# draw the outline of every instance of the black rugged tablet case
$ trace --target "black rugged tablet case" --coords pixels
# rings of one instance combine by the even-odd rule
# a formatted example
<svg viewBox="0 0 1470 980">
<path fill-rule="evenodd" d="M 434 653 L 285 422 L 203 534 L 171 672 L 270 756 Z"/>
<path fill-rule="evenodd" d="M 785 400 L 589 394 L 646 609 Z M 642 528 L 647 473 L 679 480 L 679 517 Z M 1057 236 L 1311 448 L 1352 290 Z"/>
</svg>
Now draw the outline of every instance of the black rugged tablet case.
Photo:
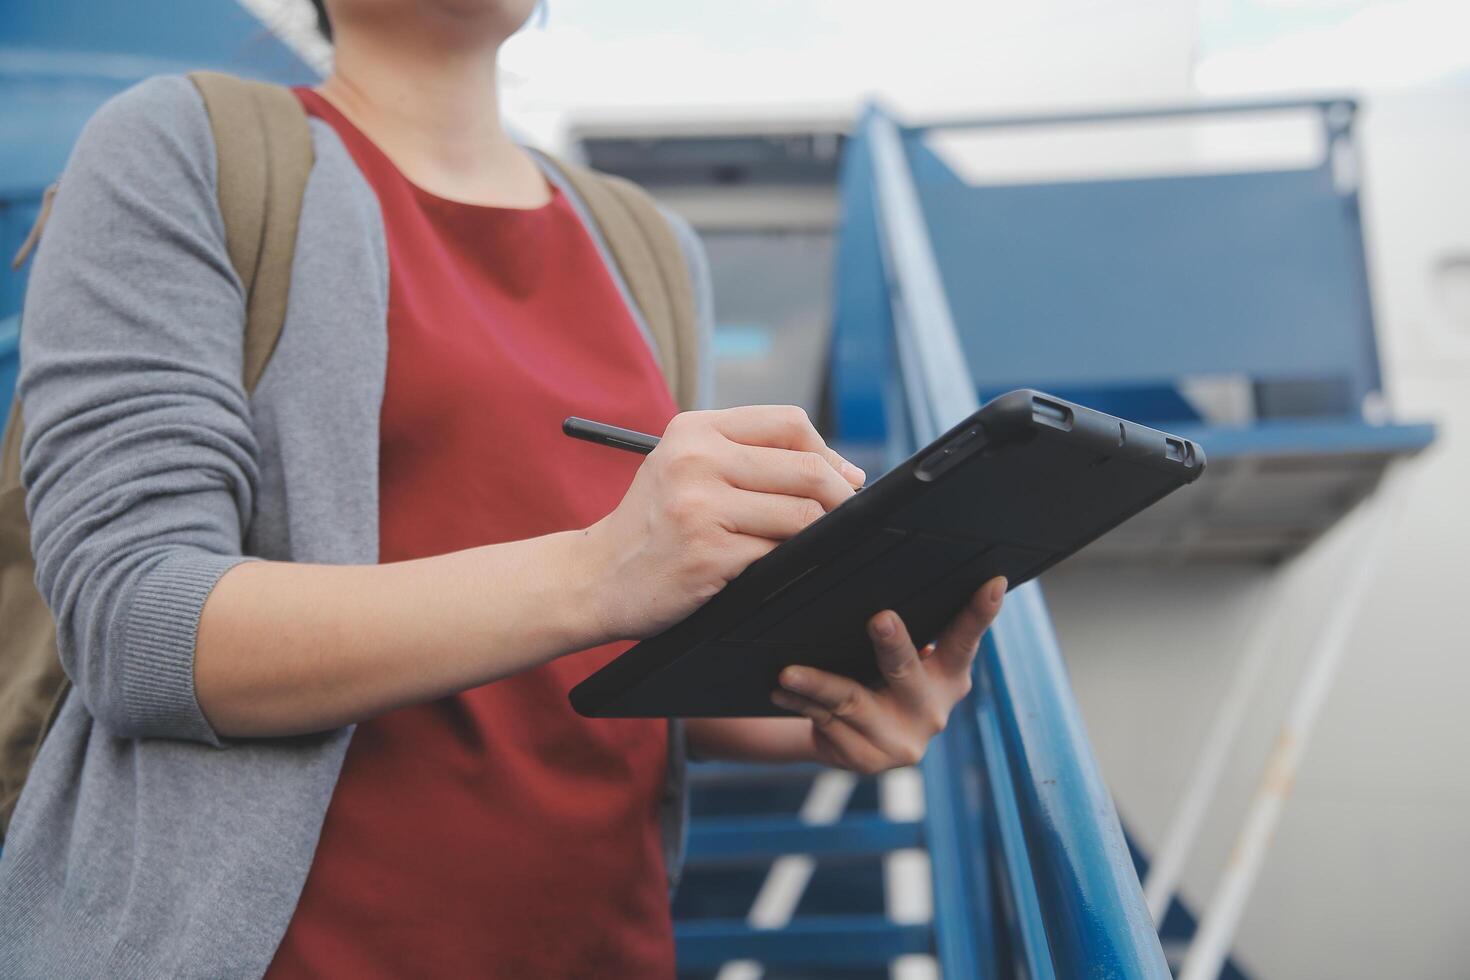
<svg viewBox="0 0 1470 980">
<path fill-rule="evenodd" d="M 879 678 L 864 623 L 873 613 L 889 607 L 901 614 L 916 644 L 931 642 L 977 588 L 995 575 L 1005 575 L 1014 588 L 1174 490 L 1196 479 L 1206 466 L 1203 450 L 1186 440 L 1030 390 L 1018 390 L 994 399 L 961 424 L 755 563 L 691 616 L 629 650 L 570 691 L 571 704 L 583 715 L 609 717 L 729 717 L 785 714 L 768 700 L 780 669 L 792 664 L 810 665 L 876 684 Z"/>
</svg>

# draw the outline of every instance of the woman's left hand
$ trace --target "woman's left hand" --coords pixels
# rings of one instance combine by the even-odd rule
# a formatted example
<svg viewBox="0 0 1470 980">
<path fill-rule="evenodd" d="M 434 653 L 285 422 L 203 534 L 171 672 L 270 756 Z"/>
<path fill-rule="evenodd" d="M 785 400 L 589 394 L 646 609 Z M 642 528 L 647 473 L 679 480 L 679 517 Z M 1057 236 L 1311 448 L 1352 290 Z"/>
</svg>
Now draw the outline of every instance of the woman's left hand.
<svg viewBox="0 0 1470 980">
<path fill-rule="evenodd" d="M 812 721 L 812 742 L 819 762 L 868 775 L 920 762 L 931 738 L 944 729 L 952 708 L 970 691 L 972 666 L 981 637 L 999 612 L 1007 585 L 1003 576 L 988 581 L 952 621 L 935 644 L 917 651 L 900 617 L 890 609 L 874 615 L 867 624 L 886 686 L 877 692 L 851 679 L 806 666 L 788 666 L 780 675 L 781 688 L 771 695 L 774 704 L 805 716 Z"/>
</svg>

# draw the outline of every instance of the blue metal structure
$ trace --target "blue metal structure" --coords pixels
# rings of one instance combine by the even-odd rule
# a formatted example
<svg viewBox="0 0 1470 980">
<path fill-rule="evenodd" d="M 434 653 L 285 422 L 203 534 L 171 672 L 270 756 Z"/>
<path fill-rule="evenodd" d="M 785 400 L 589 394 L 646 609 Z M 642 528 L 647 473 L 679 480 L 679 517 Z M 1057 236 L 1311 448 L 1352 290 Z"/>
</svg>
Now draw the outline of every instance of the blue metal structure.
<svg viewBox="0 0 1470 980">
<path fill-rule="evenodd" d="M 1353 124 L 1356 102 L 1341 98 L 1311 102 L 1253 103 L 1061 116 L 953 120 L 900 130 L 945 288 L 957 314 L 966 360 L 982 399 L 1025 383 L 1112 403 L 1127 391 L 1148 421 L 1190 420 L 1199 417 L 1176 392 L 1179 379 L 1195 376 L 1239 375 L 1256 384 L 1257 418 L 1360 420 L 1364 402 L 1382 391 L 1360 224 Z M 961 180 L 928 145 L 932 135 L 958 132 L 1100 127 L 1128 122 L 1264 116 L 1312 112 L 1320 123 L 1322 149 L 1316 164 L 1303 168 L 1036 183 L 969 184 Z M 873 424 L 880 375 L 849 368 L 838 373 L 837 407 L 850 438 L 882 441 L 884 432 Z"/>
<path fill-rule="evenodd" d="M 1345 98 L 1148 109 L 1093 114 L 951 120 L 896 129 L 942 292 L 956 326 L 956 343 L 941 356 L 963 362 L 980 401 L 1016 387 L 1045 388 L 1108 411 L 1174 429 L 1209 446 L 1213 474 L 1205 486 L 1167 500 L 1088 551 L 1116 560 L 1280 560 L 1298 551 L 1371 492 L 1391 459 L 1419 451 L 1434 439 L 1433 426 L 1389 421 L 1378 359 L 1360 214 L 1354 99 Z M 970 183 L 958 177 L 934 148 L 936 139 L 953 134 L 1093 130 L 1125 124 L 1278 119 L 1315 123 L 1316 153 L 1304 166 L 1030 183 Z M 848 154 L 843 179 L 843 225 L 829 389 L 833 428 L 848 445 L 879 447 L 891 443 L 894 379 L 902 364 L 885 295 L 881 238 L 874 231 L 873 167 L 859 146 Z M 1190 395 L 1190 384 L 1203 380 L 1231 384 L 1246 396 L 1245 418 L 1211 418 Z"/>
<path fill-rule="evenodd" d="M 1361 244 L 1356 182 L 1340 178 L 1341 145 L 1350 144 L 1353 101 L 1317 103 L 1325 150 L 1314 168 L 1007 186 L 959 185 L 933 154 L 915 152 L 915 170 L 939 256 L 957 306 L 988 324 L 986 351 L 970 348 L 970 367 L 982 392 L 1009 388 L 1016 377 L 1032 377 L 1053 387 L 1165 387 L 1190 374 L 1240 374 L 1272 389 L 1297 391 L 1285 411 L 1312 415 L 1357 413 L 1364 399 L 1381 388 Z M 1199 111 L 1157 110 L 1093 117 L 1088 125 L 1139 119 L 1199 117 Z M 1259 103 L 1206 109 L 1210 115 L 1255 115 L 1305 107 Z M 998 357 L 988 345 L 1009 334 L 1018 338 Z M 1057 269 L 1066 269 L 1067 288 L 1057 289 Z M 1007 127 L 1004 119 L 977 123 L 990 129 Z M 909 130 L 915 137 L 935 130 Z"/>
<path fill-rule="evenodd" d="M 65 0 L 7 0 L 0 16 L 0 261 L 0 322 L 19 313 L 25 282 L 25 269 L 11 270 L 10 261 L 35 219 L 44 189 L 59 177 L 71 147 L 86 120 L 109 97 L 150 75 L 210 68 L 292 84 L 314 81 L 316 75 L 263 25 L 234 0 L 136 0 L 126 4 Z M 15 367 L 13 339 L 0 325 L 0 404 L 9 405 Z"/>
</svg>

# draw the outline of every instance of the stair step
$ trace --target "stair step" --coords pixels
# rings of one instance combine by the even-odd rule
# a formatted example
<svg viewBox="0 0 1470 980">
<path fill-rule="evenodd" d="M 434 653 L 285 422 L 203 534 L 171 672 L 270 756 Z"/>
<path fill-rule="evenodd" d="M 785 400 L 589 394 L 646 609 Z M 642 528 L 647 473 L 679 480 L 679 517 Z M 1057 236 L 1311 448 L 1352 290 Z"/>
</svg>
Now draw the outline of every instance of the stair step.
<svg viewBox="0 0 1470 980">
<path fill-rule="evenodd" d="M 687 859 L 691 865 L 763 863 L 785 854 L 805 854 L 822 857 L 850 858 L 880 855 L 896 849 L 923 846 L 923 827 L 919 821 L 892 821 L 875 814 L 850 816 L 832 824 L 807 824 L 790 817 L 702 818 L 691 821 Z"/>
<path fill-rule="evenodd" d="M 802 917 L 785 928 L 764 930 L 753 929 L 742 920 L 724 919 L 686 920 L 674 925 L 678 959 L 681 970 L 713 969 L 730 960 L 749 959 L 776 966 L 857 967 L 883 965 L 900 955 L 932 952 L 931 930 L 927 924 L 898 924 L 878 915 Z"/>
<path fill-rule="evenodd" d="M 720 762 L 690 763 L 687 771 L 689 780 L 694 785 L 755 782 L 770 783 L 786 783 L 813 779 L 830 768 L 814 763 L 783 763 L 779 764 Z"/>
</svg>

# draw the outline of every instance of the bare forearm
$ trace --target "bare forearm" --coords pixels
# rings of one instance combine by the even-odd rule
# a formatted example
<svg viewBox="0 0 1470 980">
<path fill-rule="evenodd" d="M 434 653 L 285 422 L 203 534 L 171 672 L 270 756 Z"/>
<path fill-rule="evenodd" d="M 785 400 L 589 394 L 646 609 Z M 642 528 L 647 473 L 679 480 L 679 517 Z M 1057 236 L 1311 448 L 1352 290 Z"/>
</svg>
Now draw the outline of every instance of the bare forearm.
<svg viewBox="0 0 1470 980">
<path fill-rule="evenodd" d="M 455 693 L 611 640 L 653 635 L 684 618 L 758 558 L 852 495 L 864 473 L 828 449 L 800 409 L 768 406 L 682 414 L 669 423 L 657 448 L 645 459 L 619 506 L 590 528 L 411 562 L 353 567 L 260 562 L 235 566 L 219 580 L 204 607 L 195 646 L 195 689 L 205 716 L 221 735 L 270 736 L 316 731 L 364 719 L 399 706 Z"/>
<path fill-rule="evenodd" d="M 391 709 L 472 688 L 610 639 L 600 633 L 593 576 L 580 542 L 584 532 L 574 531 L 419 560 L 376 566 L 336 566 L 263 562 L 240 564 L 220 579 L 205 605 L 196 644 L 195 683 L 200 705 L 216 731 L 229 736 L 274 736 L 317 731 L 359 721 Z"/>
<path fill-rule="evenodd" d="M 811 722 L 804 718 L 748 718 L 738 719 L 716 718 L 712 719 L 692 719 L 685 723 L 692 754 L 699 759 L 729 761 L 785 763 L 818 761 L 813 743 Z"/>
</svg>

